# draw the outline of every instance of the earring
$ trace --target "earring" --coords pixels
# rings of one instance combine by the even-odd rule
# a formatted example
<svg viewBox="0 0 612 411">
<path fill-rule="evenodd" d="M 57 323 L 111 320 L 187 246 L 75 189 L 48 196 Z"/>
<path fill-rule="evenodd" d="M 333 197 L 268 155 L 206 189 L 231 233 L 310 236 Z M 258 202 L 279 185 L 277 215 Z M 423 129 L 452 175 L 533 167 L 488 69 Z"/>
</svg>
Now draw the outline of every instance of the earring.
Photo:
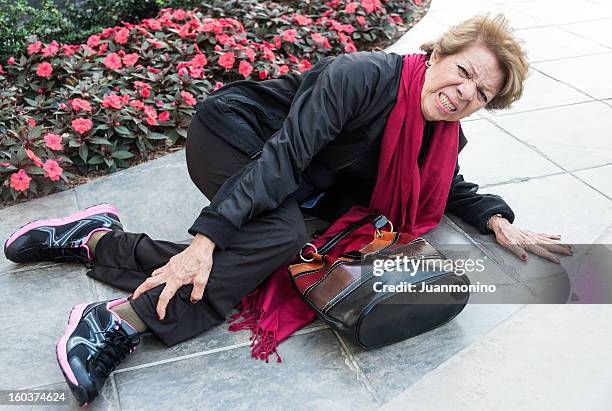
<svg viewBox="0 0 612 411">
<path fill-rule="evenodd" d="M 431 62 L 432 61 L 428 60 L 426 62 L 426 67 L 429 68 L 431 67 Z"/>
</svg>

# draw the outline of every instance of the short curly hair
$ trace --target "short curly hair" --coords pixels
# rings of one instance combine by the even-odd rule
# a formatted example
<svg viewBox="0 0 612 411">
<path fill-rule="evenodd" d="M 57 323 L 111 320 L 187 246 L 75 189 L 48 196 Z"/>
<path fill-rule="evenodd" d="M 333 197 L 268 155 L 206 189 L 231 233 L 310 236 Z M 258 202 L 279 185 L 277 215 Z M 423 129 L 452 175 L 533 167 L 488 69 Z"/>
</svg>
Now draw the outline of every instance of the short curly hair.
<svg viewBox="0 0 612 411">
<path fill-rule="evenodd" d="M 506 109 L 523 95 L 524 82 L 528 75 L 529 65 L 522 42 L 515 37 L 508 21 L 503 14 L 492 15 L 488 14 L 481 14 L 473 17 L 451 28 L 436 40 L 422 44 L 420 49 L 430 56 L 434 51 L 441 57 L 452 55 L 457 53 L 480 41 L 495 55 L 504 73 L 504 84 L 497 96 L 484 106 L 488 110 Z"/>
</svg>

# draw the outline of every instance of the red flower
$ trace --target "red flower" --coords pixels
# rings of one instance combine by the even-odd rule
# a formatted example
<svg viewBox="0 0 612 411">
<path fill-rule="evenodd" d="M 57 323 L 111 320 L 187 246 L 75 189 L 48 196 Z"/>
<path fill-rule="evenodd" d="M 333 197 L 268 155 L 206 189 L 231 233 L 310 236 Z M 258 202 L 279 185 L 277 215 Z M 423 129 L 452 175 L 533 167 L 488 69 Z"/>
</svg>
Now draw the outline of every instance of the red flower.
<svg viewBox="0 0 612 411">
<path fill-rule="evenodd" d="M 151 73 L 156 74 L 160 72 L 162 70 L 160 69 L 149 66 L 147 66 L 147 71 Z"/>
<path fill-rule="evenodd" d="M 80 46 L 76 45 L 72 46 L 68 45 L 62 45 L 64 55 L 67 57 L 71 57 Z"/>
<path fill-rule="evenodd" d="M 322 14 L 323 19 L 324 18 L 326 18 L 332 14 L 335 11 L 331 9 L 326 11 Z M 318 22 L 317 23 L 318 25 Z"/>
<path fill-rule="evenodd" d="M 140 100 L 131 100 L 129 104 L 130 106 L 137 109 L 141 109 L 141 111 L 144 107 L 144 103 Z"/>
<path fill-rule="evenodd" d="M 293 14 L 293 18 L 295 22 L 299 25 L 308 25 L 312 23 L 312 19 L 306 16 L 305 16 L 298 14 Z"/>
<path fill-rule="evenodd" d="M 37 53 L 41 50 L 42 44 L 43 43 L 39 41 L 35 41 L 37 42 L 32 43 L 27 47 L 27 51 L 28 55 L 31 55 Z"/>
<path fill-rule="evenodd" d="M 58 103 L 58 108 L 62 110 L 66 110 L 67 109 L 67 105 L 63 103 Z"/>
<path fill-rule="evenodd" d="M 98 35 L 91 35 L 88 39 L 86 43 L 88 46 L 93 48 L 94 47 L 98 46 L 98 45 L 100 41 L 100 36 Z"/>
<path fill-rule="evenodd" d="M 312 40 L 314 41 L 325 48 L 331 48 L 331 46 L 329 42 L 324 36 L 319 33 L 312 33 L 311 36 Z"/>
<path fill-rule="evenodd" d="M 255 50 L 254 50 L 250 47 L 246 47 L 244 50 L 245 53 L 248 59 L 252 62 L 254 62 L 256 54 Z"/>
<path fill-rule="evenodd" d="M 365 26 L 366 24 L 366 19 L 362 16 L 357 16 L 356 19 L 360 24 Z"/>
<path fill-rule="evenodd" d="M 280 75 L 284 75 L 288 73 L 289 71 L 289 67 L 287 65 L 283 65 L 279 67 L 279 71 Z"/>
<path fill-rule="evenodd" d="M 12 55 L 7 61 L 8 66 L 9 65 L 11 65 L 15 64 L 15 59 Z"/>
<path fill-rule="evenodd" d="M 133 87 L 136 89 L 146 89 L 150 90 L 151 88 L 152 87 L 148 84 L 144 82 L 140 81 L 136 81 L 133 83 Z"/>
<path fill-rule="evenodd" d="M 344 50 L 347 54 L 348 53 L 356 52 L 357 50 L 353 43 L 346 43 L 345 48 L 344 46 Z"/>
<path fill-rule="evenodd" d="M 23 169 L 21 169 L 16 173 L 12 173 L 10 180 L 10 187 L 17 191 L 22 192 L 28 190 L 31 179 Z"/>
<path fill-rule="evenodd" d="M 158 31 L 162 29 L 162 25 L 161 24 L 158 20 L 152 19 L 147 19 L 143 21 L 144 24 L 148 26 L 151 30 Z"/>
<path fill-rule="evenodd" d="M 252 73 L 253 69 L 252 65 L 247 61 L 244 60 L 240 62 L 239 67 L 239 72 L 246 78 L 248 78 L 251 73 Z"/>
<path fill-rule="evenodd" d="M 26 154 L 31 161 L 37 166 L 39 167 L 43 164 L 40 158 L 33 153 L 34 152 L 28 149 L 25 149 Z"/>
<path fill-rule="evenodd" d="M 123 103 L 122 98 L 114 93 L 110 93 L 112 94 L 106 95 L 104 96 L 102 105 L 106 108 L 113 108 L 119 110 L 123 107 Z"/>
<path fill-rule="evenodd" d="M 3 68 L 1 64 L 0 65 L 0 74 L 6 74 L 6 73 Z"/>
<path fill-rule="evenodd" d="M 129 53 L 131 54 L 126 54 L 123 58 L 123 62 L 125 66 L 130 67 L 135 65 L 139 58 L 138 54 L 134 53 Z"/>
<path fill-rule="evenodd" d="M 55 160 L 54 160 L 49 159 L 44 162 L 43 168 L 46 172 L 44 176 L 48 178 L 52 181 L 57 181 L 61 178 L 60 177 L 63 172 L 63 170 Z"/>
<path fill-rule="evenodd" d="M 155 119 L 158 117 L 156 110 L 151 106 L 148 106 L 144 107 L 144 114 L 148 117 Z"/>
<path fill-rule="evenodd" d="M 127 28 L 123 28 L 119 30 L 115 33 L 114 39 L 115 43 L 121 44 L 125 44 L 128 40 L 129 30 L 125 29 Z"/>
<path fill-rule="evenodd" d="M 181 93 L 180 93 L 183 99 L 186 104 L 192 106 L 196 104 L 198 102 L 197 101 L 191 93 L 186 91 L 181 91 Z"/>
<path fill-rule="evenodd" d="M 277 49 L 281 48 L 281 41 L 279 36 L 277 35 L 275 35 L 274 38 L 274 44 Z"/>
<path fill-rule="evenodd" d="M 294 29 L 287 29 L 289 30 L 284 30 L 281 34 L 283 40 L 287 42 L 291 42 L 291 43 L 295 41 L 295 38 L 297 34 L 297 31 Z"/>
<path fill-rule="evenodd" d="M 28 125 L 32 128 L 36 127 L 37 123 L 36 122 L 33 118 L 28 118 L 27 121 Z"/>
<path fill-rule="evenodd" d="M 168 111 L 163 111 L 165 112 L 160 113 L 158 119 L 162 122 L 168 121 L 170 119 L 170 115 Z"/>
<path fill-rule="evenodd" d="M 299 71 L 302 72 L 311 68 L 312 67 L 310 62 L 307 60 L 303 60 L 300 62 Z"/>
<path fill-rule="evenodd" d="M 150 95 L 150 90 L 147 88 L 142 88 L 144 89 L 140 90 L 140 95 L 144 98 L 148 98 Z"/>
<path fill-rule="evenodd" d="M 42 55 L 45 57 L 55 56 L 58 52 L 59 51 L 59 47 L 58 42 L 54 40 L 42 50 Z"/>
<path fill-rule="evenodd" d="M 381 7 L 381 5 L 380 0 L 361 0 L 361 4 L 365 11 L 369 14 L 376 8 Z"/>
<path fill-rule="evenodd" d="M 37 67 L 36 74 L 41 77 L 45 78 L 49 78 L 51 75 L 53 71 L 52 65 L 46 62 L 42 62 L 44 63 L 40 63 Z"/>
<path fill-rule="evenodd" d="M 259 77 L 261 80 L 265 80 L 267 78 L 267 74 L 266 70 L 260 70 L 259 73 Z"/>
<path fill-rule="evenodd" d="M 100 56 L 105 52 L 108 46 L 108 43 L 104 43 L 99 47 L 97 55 Z"/>
<path fill-rule="evenodd" d="M 60 135 L 48 133 L 44 136 L 44 140 L 47 146 L 48 147 L 52 150 L 57 151 L 62 151 L 63 149 L 62 142 L 62 138 Z"/>
<path fill-rule="evenodd" d="M 193 78 L 198 79 L 202 78 L 203 74 L 203 69 L 201 68 L 191 68 L 189 71 L 189 75 Z"/>
<path fill-rule="evenodd" d="M 188 74 L 188 72 L 186 68 L 184 67 L 182 67 L 178 69 L 178 73 L 179 77 L 187 76 Z"/>
<path fill-rule="evenodd" d="M 164 47 L 164 43 L 158 41 L 153 39 L 147 39 L 148 42 L 156 48 L 160 48 Z"/>
<path fill-rule="evenodd" d="M 223 67 L 227 69 L 231 69 L 233 66 L 235 62 L 235 56 L 233 52 L 229 51 L 224 53 L 219 57 L 218 64 L 222 67 Z"/>
<path fill-rule="evenodd" d="M 116 70 L 122 67 L 122 63 L 121 59 L 117 53 L 111 53 L 103 60 L 103 64 L 108 68 L 112 70 Z"/>
<path fill-rule="evenodd" d="M 355 2 L 351 2 L 347 4 L 344 10 L 347 13 L 355 13 L 356 10 L 359 4 L 360 3 Z"/>
<path fill-rule="evenodd" d="M 71 122 L 72 128 L 76 131 L 81 135 L 87 132 L 92 128 L 93 124 L 92 120 L 88 119 L 77 118 Z"/>
<path fill-rule="evenodd" d="M 273 51 L 270 49 L 266 47 L 263 50 L 264 58 L 272 62 L 274 62 L 274 61 L 276 57 Z"/>
<path fill-rule="evenodd" d="M 69 103 L 75 111 L 82 110 L 87 112 L 91 112 L 92 110 L 91 104 L 86 100 L 78 98 L 77 98 L 70 100 Z"/>
<path fill-rule="evenodd" d="M 176 9 L 175 11 L 174 9 L 172 16 L 173 20 L 183 20 L 186 18 L 187 14 L 184 10 L 180 9 Z"/>
<path fill-rule="evenodd" d="M 154 125 L 158 125 L 158 123 L 156 119 L 152 117 L 147 117 L 146 120 L 147 124 L 154 126 Z"/>
<path fill-rule="evenodd" d="M 207 64 L 207 60 L 205 55 L 203 54 L 197 54 L 192 58 L 191 62 L 191 66 L 194 67 L 203 67 Z"/>
</svg>

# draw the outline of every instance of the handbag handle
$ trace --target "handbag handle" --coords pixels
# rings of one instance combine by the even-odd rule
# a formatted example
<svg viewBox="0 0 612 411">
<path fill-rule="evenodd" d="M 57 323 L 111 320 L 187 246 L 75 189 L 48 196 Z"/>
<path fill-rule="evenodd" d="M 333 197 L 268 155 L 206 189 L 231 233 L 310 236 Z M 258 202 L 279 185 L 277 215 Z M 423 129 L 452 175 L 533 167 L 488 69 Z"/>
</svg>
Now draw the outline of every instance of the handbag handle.
<svg viewBox="0 0 612 411">
<path fill-rule="evenodd" d="M 304 247 L 308 246 L 313 248 L 316 254 L 324 254 L 339 242 L 345 238 L 351 233 L 366 224 L 372 223 L 376 229 L 378 234 L 382 228 L 388 224 L 391 225 L 391 231 L 393 231 L 393 225 L 383 214 L 371 214 L 351 224 L 331 238 L 318 249 L 311 243 L 307 243 Z M 313 260 L 306 260 L 302 253 L 303 247 L 299 254 L 300 258 L 304 261 L 308 262 Z"/>
</svg>

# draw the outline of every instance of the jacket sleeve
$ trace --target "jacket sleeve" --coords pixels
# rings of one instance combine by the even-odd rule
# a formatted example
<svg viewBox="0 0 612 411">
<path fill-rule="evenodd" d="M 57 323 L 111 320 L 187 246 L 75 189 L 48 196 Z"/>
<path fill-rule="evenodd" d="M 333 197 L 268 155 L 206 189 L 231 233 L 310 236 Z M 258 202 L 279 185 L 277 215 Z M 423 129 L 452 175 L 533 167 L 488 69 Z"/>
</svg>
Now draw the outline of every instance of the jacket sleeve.
<svg viewBox="0 0 612 411">
<path fill-rule="evenodd" d="M 189 231 L 193 235 L 201 233 L 207 236 L 221 249 L 227 246 L 231 238 L 242 225 L 262 212 L 276 208 L 299 187 L 301 175 L 316 154 L 339 134 L 345 124 L 367 107 L 379 85 L 372 79 L 381 77 L 372 74 L 373 63 L 367 52 L 346 54 L 321 60 L 306 75 L 293 100 L 288 114 L 281 127 L 263 146 L 261 155 L 224 183 L 212 200 L 210 205 L 203 210 Z"/>
<path fill-rule="evenodd" d="M 486 226 L 489 218 L 498 213 L 508 220 L 513 223 L 515 216 L 512 210 L 509 206 L 500 196 L 492 194 L 477 194 L 478 185 L 464 180 L 463 176 L 459 174 L 460 168 L 457 162 L 446 206 L 446 211 L 456 215 L 466 222 L 478 228 L 481 233 L 486 234 L 493 233 Z M 463 134 L 462 130 L 460 130 L 460 151 L 467 142 Z"/>
</svg>

